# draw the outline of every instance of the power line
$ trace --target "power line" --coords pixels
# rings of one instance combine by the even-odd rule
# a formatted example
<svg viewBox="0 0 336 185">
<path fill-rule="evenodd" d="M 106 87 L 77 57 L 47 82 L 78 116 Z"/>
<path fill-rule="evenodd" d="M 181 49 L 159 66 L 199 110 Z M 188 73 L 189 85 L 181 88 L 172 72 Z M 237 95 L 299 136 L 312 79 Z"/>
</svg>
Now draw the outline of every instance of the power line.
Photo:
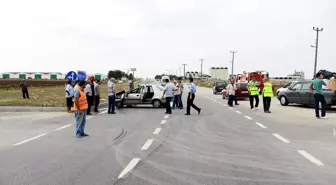
<svg viewBox="0 0 336 185">
<path fill-rule="evenodd" d="M 319 34 L 320 31 L 323 31 L 323 28 L 319 29 L 318 27 L 313 27 L 313 30 L 316 31 L 316 40 L 315 51 L 315 55 L 314 70 L 314 75 L 315 77 L 317 66 L 317 60 L 318 52 Z"/>
</svg>

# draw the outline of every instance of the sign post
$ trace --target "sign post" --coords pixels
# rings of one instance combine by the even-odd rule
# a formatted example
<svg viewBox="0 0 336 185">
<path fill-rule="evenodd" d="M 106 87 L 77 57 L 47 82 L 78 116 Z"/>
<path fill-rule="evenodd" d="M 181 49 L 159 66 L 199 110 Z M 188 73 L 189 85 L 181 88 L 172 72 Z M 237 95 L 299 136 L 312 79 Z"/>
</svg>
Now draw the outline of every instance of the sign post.
<svg viewBox="0 0 336 185">
<path fill-rule="evenodd" d="M 72 71 L 71 71 L 66 74 L 68 75 L 66 75 L 68 80 L 73 81 L 77 80 L 77 76 L 76 72 Z"/>
<path fill-rule="evenodd" d="M 133 78 L 135 79 L 134 73 L 136 70 L 136 68 L 132 68 L 129 70 L 131 70 L 133 74 Z"/>
<path fill-rule="evenodd" d="M 84 80 L 85 81 L 87 77 L 87 75 L 85 71 L 81 71 L 79 70 L 77 71 L 78 75 L 78 80 Z"/>
</svg>

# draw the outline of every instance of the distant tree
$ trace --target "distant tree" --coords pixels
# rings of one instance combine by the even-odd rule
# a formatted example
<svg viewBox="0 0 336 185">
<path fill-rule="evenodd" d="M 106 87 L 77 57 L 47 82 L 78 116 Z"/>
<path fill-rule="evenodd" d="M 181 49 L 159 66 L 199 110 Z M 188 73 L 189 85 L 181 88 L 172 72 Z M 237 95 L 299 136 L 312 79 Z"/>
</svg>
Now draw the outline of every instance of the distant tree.
<svg viewBox="0 0 336 185">
<path fill-rule="evenodd" d="M 108 75 L 107 75 L 109 79 L 113 77 L 114 77 L 114 71 L 110 70 L 109 72 L 108 70 Z"/>
<path fill-rule="evenodd" d="M 130 80 L 133 80 L 134 78 L 132 73 L 131 72 L 128 76 L 129 81 Z"/>
</svg>

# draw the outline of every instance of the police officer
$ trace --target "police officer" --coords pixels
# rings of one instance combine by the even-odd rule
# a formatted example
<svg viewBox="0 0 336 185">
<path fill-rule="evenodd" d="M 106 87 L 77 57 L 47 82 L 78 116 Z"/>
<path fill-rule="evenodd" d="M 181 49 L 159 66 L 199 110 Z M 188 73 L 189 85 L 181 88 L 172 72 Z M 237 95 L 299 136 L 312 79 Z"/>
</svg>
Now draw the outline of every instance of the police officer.
<svg viewBox="0 0 336 185">
<path fill-rule="evenodd" d="M 76 120 L 76 137 L 79 138 L 84 137 L 89 135 L 84 132 L 86 121 L 86 109 L 88 108 L 88 104 L 86 94 L 83 92 L 86 85 L 86 82 L 84 81 L 79 81 L 78 86 L 79 84 L 79 88 L 75 91 L 74 96 L 75 99 L 74 104 L 74 112 Z"/>
<path fill-rule="evenodd" d="M 255 79 L 255 77 L 253 77 L 251 81 L 248 84 L 249 98 L 250 102 L 250 106 L 251 110 L 256 110 L 258 109 L 259 101 L 259 97 L 258 86 L 257 88 L 258 83 Z M 256 101 L 255 106 L 253 105 L 254 103 L 254 98 Z"/>
<path fill-rule="evenodd" d="M 196 106 L 193 102 L 195 98 L 196 89 L 196 85 L 193 82 L 193 78 L 189 78 L 190 85 L 188 86 L 187 107 L 186 114 L 184 115 L 190 115 L 190 107 L 192 107 L 199 112 L 197 113 L 200 114 L 201 110 L 201 109 Z"/>
<path fill-rule="evenodd" d="M 264 81 L 263 93 L 262 94 L 263 98 L 263 102 L 264 112 L 267 113 L 272 113 L 268 110 L 270 109 L 271 101 L 272 96 L 273 98 L 274 90 L 272 84 L 270 83 L 268 78 L 265 78 Z"/>
</svg>

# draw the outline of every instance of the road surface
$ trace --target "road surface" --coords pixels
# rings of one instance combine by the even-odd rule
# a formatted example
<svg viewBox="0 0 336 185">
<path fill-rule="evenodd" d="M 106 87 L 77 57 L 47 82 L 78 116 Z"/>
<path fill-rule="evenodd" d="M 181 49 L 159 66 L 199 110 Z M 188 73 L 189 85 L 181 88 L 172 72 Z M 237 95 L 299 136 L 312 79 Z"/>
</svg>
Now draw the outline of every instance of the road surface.
<svg viewBox="0 0 336 185">
<path fill-rule="evenodd" d="M 194 110 L 191 116 L 184 116 L 185 110 L 173 110 L 173 115 L 164 115 L 164 109 L 142 108 L 126 108 L 113 115 L 106 114 L 106 110 L 97 115 L 89 116 L 86 131 L 91 136 L 80 139 L 76 139 L 73 115 L 64 113 L 0 113 L 0 185 L 73 185 L 77 184 L 86 185 L 109 185 L 113 184 L 124 185 L 149 185 L 153 184 L 166 185 L 188 184 L 193 185 L 213 184 L 220 185 L 292 185 L 296 184 L 319 185 L 330 185 L 336 183 L 336 154 L 335 143 L 336 139 L 333 135 L 332 130 L 336 125 L 330 120 L 316 120 L 309 116 L 309 111 L 298 116 L 292 111 L 303 111 L 296 107 L 289 107 L 289 111 L 281 107 L 272 106 L 272 114 L 263 114 L 262 110 L 250 111 L 245 101 L 235 108 L 228 108 L 225 101 L 218 95 L 212 95 L 211 89 L 198 88 L 195 103 L 203 109 L 199 116 Z"/>
</svg>

